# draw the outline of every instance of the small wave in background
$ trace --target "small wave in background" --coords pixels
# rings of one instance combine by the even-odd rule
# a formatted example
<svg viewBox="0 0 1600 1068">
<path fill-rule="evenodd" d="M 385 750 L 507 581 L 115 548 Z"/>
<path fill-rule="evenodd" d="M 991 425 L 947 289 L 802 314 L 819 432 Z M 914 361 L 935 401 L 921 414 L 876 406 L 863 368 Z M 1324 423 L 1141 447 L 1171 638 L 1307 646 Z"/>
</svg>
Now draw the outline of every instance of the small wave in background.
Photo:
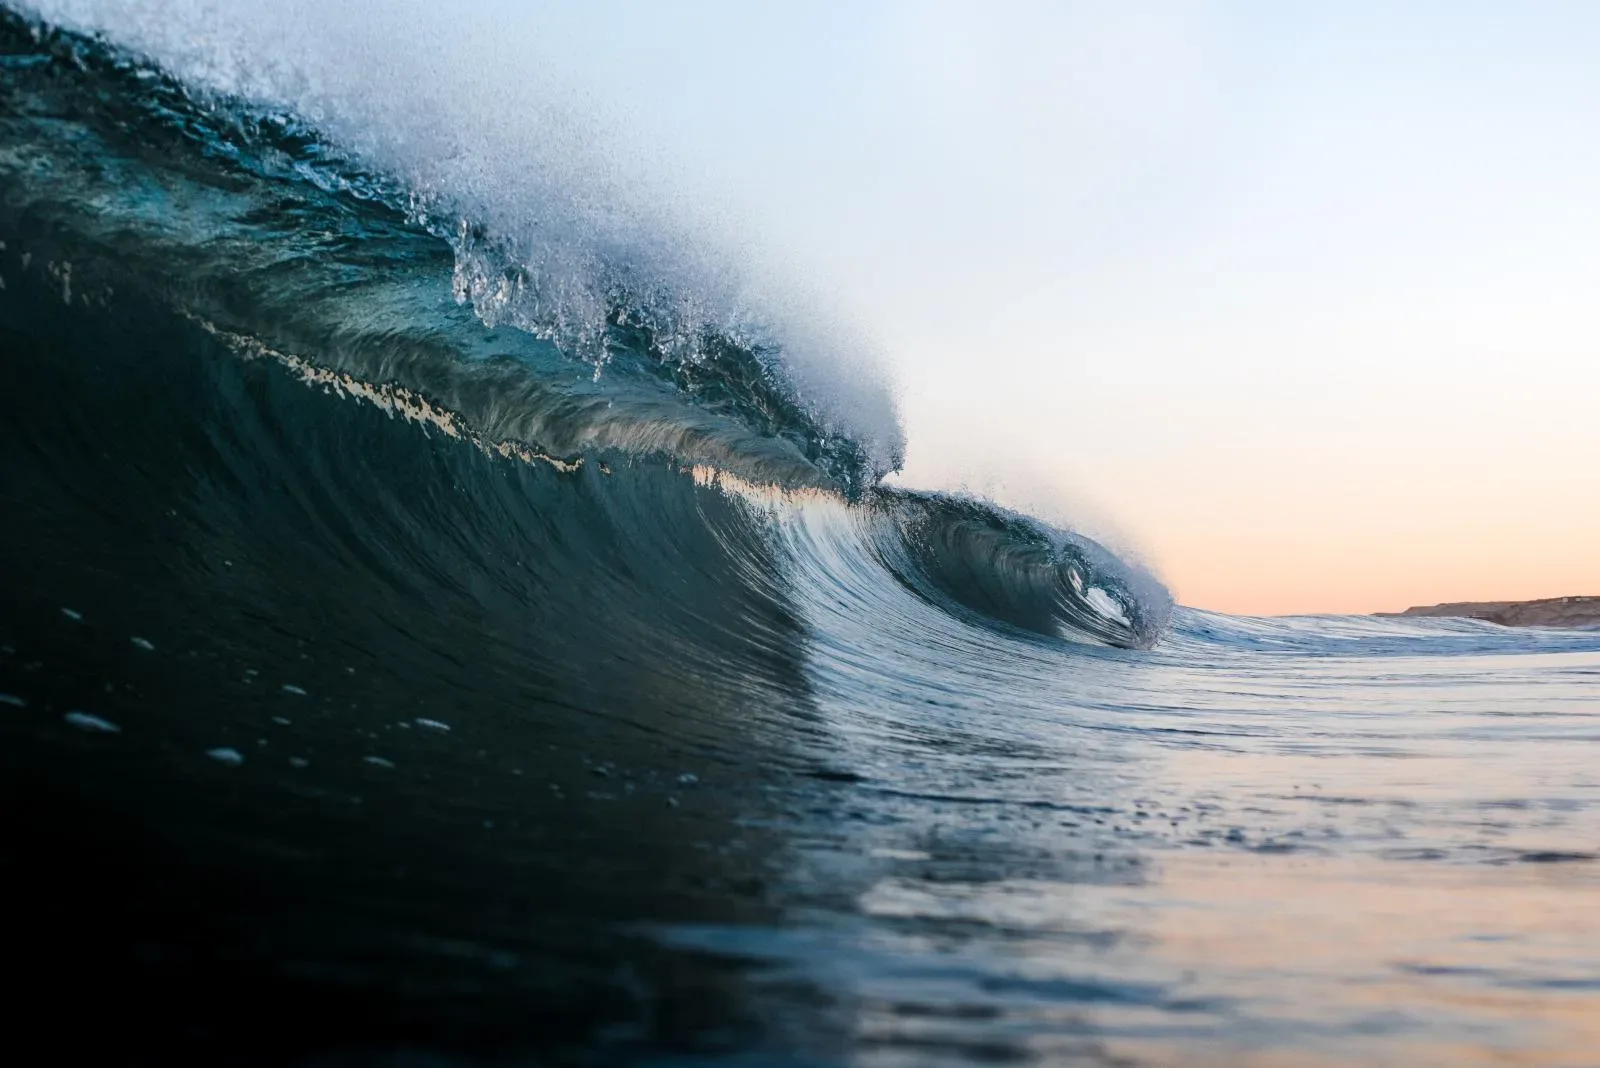
<svg viewBox="0 0 1600 1068">
<path fill-rule="evenodd" d="M 656 182 L 642 180 L 559 87 L 519 63 L 516 13 L 497 27 L 423 4 L 360 4 L 60 3 L 0 8 L 0 555 L 0 744 L 13 966 L 24 979 L 23 1032 L 113 1063 L 195 1058 L 246 1063 L 963 1063 L 1034 1059 L 1054 1063 L 1295 1062 L 1488 1064 L 1501 1053 L 1574 1064 L 1598 1042 L 1592 896 L 1600 832 L 1593 792 L 1600 635 L 1438 620 L 1244 619 L 1177 607 L 1155 576 L 1086 537 L 974 498 L 886 487 L 906 448 L 872 345 L 785 291 Z M 93 1007 L 99 1026 L 63 1033 L 42 1023 L 61 1004 Z"/>
</svg>

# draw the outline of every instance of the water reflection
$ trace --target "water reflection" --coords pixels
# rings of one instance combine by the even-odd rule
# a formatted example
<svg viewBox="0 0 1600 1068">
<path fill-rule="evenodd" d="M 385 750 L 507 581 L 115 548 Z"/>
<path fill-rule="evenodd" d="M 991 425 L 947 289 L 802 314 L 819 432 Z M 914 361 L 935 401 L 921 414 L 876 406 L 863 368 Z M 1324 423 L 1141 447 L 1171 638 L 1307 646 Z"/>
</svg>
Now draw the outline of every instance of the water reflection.
<svg viewBox="0 0 1600 1068">
<path fill-rule="evenodd" d="M 854 623 L 867 615 L 801 597 L 796 602 L 810 623 L 830 629 L 812 648 L 812 672 L 827 675 L 829 649 L 875 650 L 894 684 L 823 694 L 820 713 L 850 743 L 843 753 L 860 780 L 837 787 L 833 833 L 801 830 L 796 881 L 817 884 L 843 855 L 862 890 L 847 903 L 822 901 L 803 925 L 772 934 L 768 950 L 788 974 L 810 976 L 847 1011 L 855 1064 L 960 1064 L 1011 1060 L 1070 1064 L 1391 1065 L 1590 1064 L 1600 1044 L 1600 916 L 1590 907 L 1600 881 L 1600 802 L 1591 754 L 1600 734 L 1600 655 L 1595 637 L 1531 637 L 1535 652 L 1483 654 L 1483 633 L 1436 659 L 1392 655 L 1392 635 L 1365 656 L 1297 658 L 1177 645 L 1141 658 L 991 640 L 983 649 L 961 648 L 958 634 L 936 631 L 922 645 L 947 652 L 937 691 L 906 682 L 935 673 L 904 665 L 907 654 Z M 1568 652 L 1537 652 L 1544 641 L 1567 642 Z"/>
</svg>

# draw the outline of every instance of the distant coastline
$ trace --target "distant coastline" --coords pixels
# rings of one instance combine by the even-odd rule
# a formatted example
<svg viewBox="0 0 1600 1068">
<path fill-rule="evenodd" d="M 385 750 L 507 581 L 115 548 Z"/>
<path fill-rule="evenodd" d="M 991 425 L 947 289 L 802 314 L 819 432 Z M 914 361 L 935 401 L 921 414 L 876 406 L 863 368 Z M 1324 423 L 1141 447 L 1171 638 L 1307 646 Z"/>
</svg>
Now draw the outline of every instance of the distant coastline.
<svg viewBox="0 0 1600 1068">
<path fill-rule="evenodd" d="M 1514 627 L 1525 626 L 1566 627 L 1576 628 L 1600 627 L 1600 596 L 1569 596 L 1523 601 L 1464 602 L 1412 607 L 1398 613 L 1388 612 L 1373 613 L 1378 616 L 1439 617 L 1474 618 Z"/>
</svg>

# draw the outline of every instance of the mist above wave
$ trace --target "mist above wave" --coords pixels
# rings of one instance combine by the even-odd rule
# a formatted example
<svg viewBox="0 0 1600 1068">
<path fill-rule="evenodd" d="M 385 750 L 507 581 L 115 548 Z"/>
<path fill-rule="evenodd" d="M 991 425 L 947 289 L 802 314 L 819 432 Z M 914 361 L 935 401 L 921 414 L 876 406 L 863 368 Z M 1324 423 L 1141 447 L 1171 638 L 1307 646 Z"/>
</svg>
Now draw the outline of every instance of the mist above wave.
<svg viewBox="0 0 1600 1068">
<path fill-rule="evenodd" d="M 568 88 L 540 57 L 541 13 L 521 4 L 488 1 L 461 8 L 404 0 L 377 4 L 352 0 L 292 0 L 256 7 L 216 0 L 159 0 L 133 5 L 95 0 L 44 0 L 19 5 L 30 16 L 106 39 L 145 58 L 202 95 L 288 113 L 358 163 L 392 179 L 413 216 L 450 242 L 456 257 L 455 294 L 491 326 L 508 325 L 531 333 L 602 369 L 612 328 L 619 324 L 645 335 L 659 360 L 691 367 L 728 342 L 749 350 L 821 425 L 858 443 L 880 473 L 898 467 L 905 446 L 894 399 L 874 348 L 803 287 L 768 268 L 710 207 L 668 176 L 671 151 L 621 123 L 599 102 Z"/>
</svg>

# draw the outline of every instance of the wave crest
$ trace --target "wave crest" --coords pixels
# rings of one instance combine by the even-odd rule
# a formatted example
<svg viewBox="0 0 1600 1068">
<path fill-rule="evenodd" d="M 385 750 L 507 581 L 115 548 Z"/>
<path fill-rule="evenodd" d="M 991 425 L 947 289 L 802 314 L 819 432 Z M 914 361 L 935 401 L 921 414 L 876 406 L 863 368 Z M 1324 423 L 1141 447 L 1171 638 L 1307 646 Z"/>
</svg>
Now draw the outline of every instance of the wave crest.
<svg viewBox="0 0 1600 1068">
<path fill-rule="evenodd" d="M 489 327 L 524 332 L 602 374 L 645 372 L 675 384 L 693 383 L 692 399 L 752 420 L 763 431 L 803 432 L 805 453 L 856 491 L 900 466 L 904 443 L 896 407 L 873 346 L 812 302 L 796 309 L 792 283 L 772 281 L 752 258 L 630 158 L 631 147 L 535 74 L 500 42 L 418 32 L 430 18 L 453 30 L 454 18 L 418 6 L 413 20 L 373 19 L 363 5 L 286 3 L 257 10 L 207 2 L 126 5 L 77 0 L 27 4 L 28 24 L 10 14 L 9 36 L 32 35 L 32 46 L 76 67 L 78 94 L 182 138 L 184 151 L 259 179 L 313 187 L 334 201 L 318 208 L 342 216 L 353 201 L 385 207 L 452 253 L 448 291 Z M 707 389 L 732 364 L 738 374 Z M 297 219 L 309 230 L 326 220 Z"/>
</svg>

